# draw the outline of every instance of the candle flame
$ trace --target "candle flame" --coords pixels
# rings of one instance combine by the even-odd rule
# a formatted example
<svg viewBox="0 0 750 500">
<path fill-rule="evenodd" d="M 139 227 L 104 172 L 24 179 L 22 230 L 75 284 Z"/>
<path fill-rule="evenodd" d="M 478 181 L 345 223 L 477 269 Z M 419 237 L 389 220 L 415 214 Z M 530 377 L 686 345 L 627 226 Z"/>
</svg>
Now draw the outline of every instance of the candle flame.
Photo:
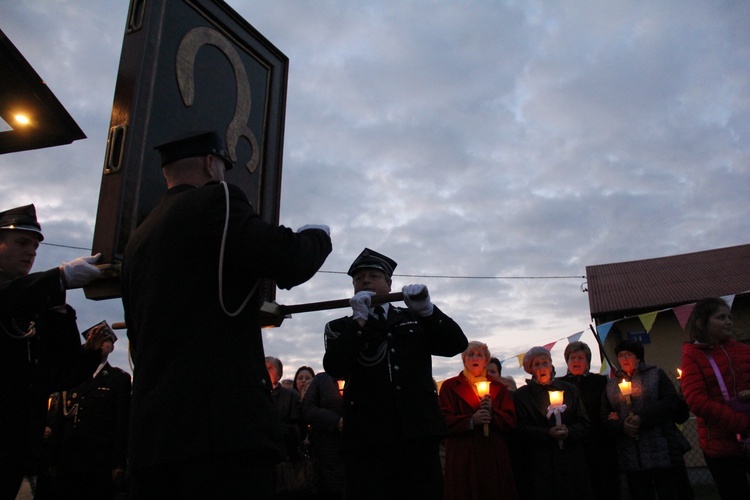
<svg viewBox="0 0 750 500">
<path fill-rule="evenodd" d="M 679 381 L 682 377 L 683 372 L 682 372 L 681 368 L 677 368 L 677 378 Z"/>
</svg>

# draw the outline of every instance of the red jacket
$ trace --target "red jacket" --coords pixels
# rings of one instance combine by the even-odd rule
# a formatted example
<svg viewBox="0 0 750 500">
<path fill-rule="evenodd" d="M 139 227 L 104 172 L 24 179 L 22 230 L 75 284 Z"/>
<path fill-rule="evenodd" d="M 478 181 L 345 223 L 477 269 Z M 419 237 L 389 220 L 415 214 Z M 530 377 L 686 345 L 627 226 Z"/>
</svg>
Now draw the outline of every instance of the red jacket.
<svg viewBox="0 0 750 500">
<path fill-rule="evenodd" d="M 681 388 L 690 409 L 697 417 L 700 445 L 706 455 L 715 458 L 741 455 L 741 450 L 736 437 L 737 433 L 747 435 L 750 431 L 750 415 L 735 411 L 726 404 L 716 375 L 705 353 L 709 353 L 716 363 L 722 376 L 730 398 L 736 397 L 739 391 L 750 389 L 750 346 L 730 339 L 722 344 L 714 345 L 687 342 L 683 344 Z"/>
</svg>

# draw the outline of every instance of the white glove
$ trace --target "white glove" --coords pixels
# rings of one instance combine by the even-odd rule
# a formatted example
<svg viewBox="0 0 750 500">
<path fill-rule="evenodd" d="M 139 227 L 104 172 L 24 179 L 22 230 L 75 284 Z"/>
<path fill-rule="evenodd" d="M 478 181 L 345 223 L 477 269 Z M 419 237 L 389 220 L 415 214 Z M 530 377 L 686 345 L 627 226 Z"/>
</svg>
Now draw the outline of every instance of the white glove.
<svg viewBox="0 0 750 500">
<path fill-rule="evenodd" d="M 426 286 L 422 284 L 411 284 L 403 287 L 402 292 L 404 296 L 404 301 L 407 307 L 421 316 L 424 317 L 430 316 L 433 312 L 433 305 L 430 299 L 429 293 Z"/>
<path fill-rule="evenodd" d="M 375 292 L 363 290 L 355 294 L 349 301 L 353 311 L 353 319 L 363 319 L 366 321 L 369 315 L 369 309 L 371 305 L 371 297 L 375 295 Z"/>
<path fill-rule="evenodd" d="M 329 226 L 325 225 L 306 224 L 298 229 L 297 230 L 296 232 L 299 233 L 306 230 L 311 229 L 320 229 L 324 231 L 330 236 L 330 230 Z"/>
<path fill-rule="evenodd" d="M 102 271 L 94 265 L 101 257 L 101 253 L 97 253 L 96 255 L 87 257 L 80 257 L 68 262 L 63 262 L 59 268 L 62 273 L 64 285 L 66 289 L 80 288 L 86 285 L 101 275 Z"/>
</svg>

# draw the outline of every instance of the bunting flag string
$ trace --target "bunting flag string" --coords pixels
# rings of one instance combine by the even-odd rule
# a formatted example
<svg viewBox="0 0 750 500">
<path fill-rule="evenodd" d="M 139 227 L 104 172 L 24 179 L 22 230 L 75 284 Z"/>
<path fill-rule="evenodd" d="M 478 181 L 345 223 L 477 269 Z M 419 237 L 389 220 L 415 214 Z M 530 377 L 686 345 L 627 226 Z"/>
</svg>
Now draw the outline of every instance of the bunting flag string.
<svg viewBox="0 0 750 500">
<path fill-rule="evenodd" d="M 686 327 L 687 323 L 696 303 L 691 303 L 669 308 L 640 314 L 636 316 L 625 317 L 617 320 L 597 325 L 594 334 L 598 337 L 599 341 L 602 346 L 615 323 L 637 317 L 645 328 L 647 332 L 650 332 L 658 314 L 669 311 L 673 312 L 683 331 Z M 547 350 L 551 351 L 558 342 L 566 339 L 568 343 L 577 341 L 581 338 L 583 331 L 573 334 L 548 343 L 543 346 Z M 525 353 L 520 353 L 501 360 L 501 364 L 511 359 L 516 359 L 518 363 L 518 367 L 522 368 Z M 607 359 L 605 358 L 601 360 L 601 365 L 600 374 L 607 374 L 611 372 L 611 367 Z M 721 298 L 726 301 L 731 310 L 736 295 L 742 295 L 750 292 L 748 291 L 737 294 L 722 296 Z"/>
</svg>

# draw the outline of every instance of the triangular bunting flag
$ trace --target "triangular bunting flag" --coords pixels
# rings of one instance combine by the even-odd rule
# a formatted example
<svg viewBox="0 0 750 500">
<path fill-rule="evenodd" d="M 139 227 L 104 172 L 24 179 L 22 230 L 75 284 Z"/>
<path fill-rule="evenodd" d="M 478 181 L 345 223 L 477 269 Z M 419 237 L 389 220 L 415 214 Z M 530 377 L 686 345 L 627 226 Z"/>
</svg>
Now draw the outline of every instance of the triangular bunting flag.
<svg viewBox="0 0 750 500">
<path fill-rule="evenodd" d="M 611 369 L 606 359 L 603 359 L 602 362 L 599 372 L 599 374 L 604 375 L 609 375 Z"/>
<path fill-rule="evenodd" d="M 554 341 L 552 342 L 547 344 L 543 346 L 546 349 L 551 352 L 551 351 L 557 342 L 558 341 Z"/>
<path fill-rule="evenodd" d="M 521 368 L 523 367 L 523 360 L 525 357 L 525 353 L 521 353 L 523 354 L 519 354 L 516 356 L 518 360 L 518 367 Z"/>
<path fill-rule="evenodd" d="M 574 342 L 579 341 L 583 333 L 583 331 L 581 331 L 579 332 L 567 337 L 568 342 Z"/>
<path fill-rule="evenodd" d="M 683 330 L 685 329 L 688 320 L 694 308 L 695 303 L 690 303 L 692 304 L 687 304 L 673 308 L 673 311 L 679 323 Z"/>
<path fill-rule="evenodd" d="M 605 340 L 611 329 L 615 321 L 598 325 L 596 328 L 601 344 L 604 345 Z"/>
<path fill-rule="evenodd" d="M 735 298 L 735 295 L 729 295 L 725 296 L 720 297 L 725 300 L 729 306 L 730 310 L 732 308 L 733 302 Z"/>
<path fill-rule="evenodd" d="M 646 332 L 650 332 L 657 315 L 659 311 L 653 311 L 655 312 L 645 313 L 638 316 L 641 322 L 646 330 Z"/>
</svg>

